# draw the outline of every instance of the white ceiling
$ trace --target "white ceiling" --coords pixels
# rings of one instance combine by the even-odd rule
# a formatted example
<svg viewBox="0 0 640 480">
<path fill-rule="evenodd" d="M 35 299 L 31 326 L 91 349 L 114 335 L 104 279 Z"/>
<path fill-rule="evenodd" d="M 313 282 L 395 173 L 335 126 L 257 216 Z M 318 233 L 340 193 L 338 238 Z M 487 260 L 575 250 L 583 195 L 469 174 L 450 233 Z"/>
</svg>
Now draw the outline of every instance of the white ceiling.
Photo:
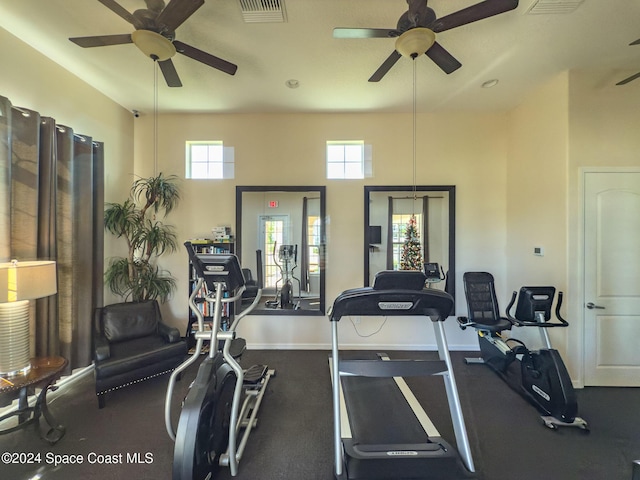
<svg viewBox="0 0 640 480">
<path fill-rule="evenodd" d="M 172 59 L 184 86 L 170 89 L 159 74 L 158 109 L 162 111 L 193 112 L 312 112 L 411 111 L 413 68 L 411 60 L 402 58 L 378 84 L 366 81 L 394 49 L 394 39 L 333 39 L 333 27 L 395 28 L 398 17 L 407 10 L 406 0 L 283 0 L 288 20 L 284 23 L 244 23 L 238 0 L 207 0 L 176 32 L 176 39 L 238 65 L 238 71 L 233 77 L 179 54 Z M 437 40 L 464 66 L 447 76 L 424 54 L 415 61 L 419 111 L 484 110 L 505 110 L 518 104 L 528 91 L 562 71 L 579 68 L 606 70 L 607 88 L 627 89 L 634 97 L 640 94 L 640 79 L 621 87 L 614 84 L 640 70 L 640 45 L 628 46 L 640 37 L 640 0 L 585 0 L 573 13 L 533 15 L 527 12 L 536 0 L 521 0 L 518 9 L 438 34 Z M 0 25 L 129 110 L 153 111 L 154 62 L 142 54 L 133 44 L 83 49 L 67 40 L 71 37 L 131 33 L 134 27 L 96 0 L 0 0 Z M 428 0 L 439 18 L 478 2 L 479 0 Z M 118 0 L 129 12 L 146 7 L 143 0 Z M 481 83 L 494 78 L 500 81 L 494 88 L 481 88 Z M 289 79 L 298 79 L 300 87 L 292 90 L 284 84 Z"/>
</svg>

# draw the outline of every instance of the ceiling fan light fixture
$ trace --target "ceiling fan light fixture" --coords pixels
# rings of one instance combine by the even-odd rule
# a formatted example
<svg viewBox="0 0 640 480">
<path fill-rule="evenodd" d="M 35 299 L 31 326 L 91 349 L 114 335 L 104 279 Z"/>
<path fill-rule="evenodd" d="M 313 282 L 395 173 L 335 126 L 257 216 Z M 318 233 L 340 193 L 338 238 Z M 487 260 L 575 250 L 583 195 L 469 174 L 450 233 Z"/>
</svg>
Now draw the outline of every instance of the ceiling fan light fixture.
<svg viewBox="0 0 640 480">
<path fill-rule="evenodd" d="M 176 54 L 176 50 L 171 41 L 159 34 L 149 30 L 144 30 L 137 30 L 131 34 L 132 41 L 145 55 L 158 61 L 164 61 L 169 59 Z"/>
<path fill-rule="evenodd" d="M 436 36 L 432 30 L 422 27 L 418 27 L 407 30 L 397 38 L 395 45 L 395 50 L 403 56 L 410 58 L 414 58 L 425 53 L 434 44 Z"/>
</svg>

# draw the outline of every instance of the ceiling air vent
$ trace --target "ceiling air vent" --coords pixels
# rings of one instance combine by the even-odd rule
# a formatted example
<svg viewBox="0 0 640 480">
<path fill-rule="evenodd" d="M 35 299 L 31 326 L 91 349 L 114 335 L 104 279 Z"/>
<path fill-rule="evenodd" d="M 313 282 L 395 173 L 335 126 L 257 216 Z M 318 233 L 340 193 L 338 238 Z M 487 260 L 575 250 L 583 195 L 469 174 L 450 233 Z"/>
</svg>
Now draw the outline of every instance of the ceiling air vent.
<svg viewBox="0 0 640 480">
<path fill-rule="evenodd" d="M 532 14 L 561 14 L 570 13 L 576 10 L 584 0 L 536 0 L 530 8 L 527 13 Z"/>
<path fill-rule="evenodd" d="M 261 23 L 286 22 L 286 12 L 284 6 L 284 0 L 239 0 L 240 5 L 244 21 L 247 23 Z"/>
</svg>

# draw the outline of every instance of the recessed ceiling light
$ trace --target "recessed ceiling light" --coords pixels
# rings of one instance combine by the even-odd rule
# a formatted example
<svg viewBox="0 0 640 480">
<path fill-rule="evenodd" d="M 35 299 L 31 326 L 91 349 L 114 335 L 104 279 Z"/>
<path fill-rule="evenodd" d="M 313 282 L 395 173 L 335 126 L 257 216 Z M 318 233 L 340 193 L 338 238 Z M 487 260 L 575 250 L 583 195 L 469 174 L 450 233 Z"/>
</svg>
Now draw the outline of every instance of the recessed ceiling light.
<svg viewBox="0 0 640 480">
<path fill-rule="evenodd" d="M 490 88 L 496 86 L 499 82 L 499 80 L 497 79 L 493 79 L 491 80 L 486 81 L 480 85 L 484 88 Z"/>
<path fill-rule="evenodd" d="M 287 87 L 294 89 L 299 87 L 299 81 L 295 79 L 290 79 L 285 82 L 285 83 Z"/>
</svg>

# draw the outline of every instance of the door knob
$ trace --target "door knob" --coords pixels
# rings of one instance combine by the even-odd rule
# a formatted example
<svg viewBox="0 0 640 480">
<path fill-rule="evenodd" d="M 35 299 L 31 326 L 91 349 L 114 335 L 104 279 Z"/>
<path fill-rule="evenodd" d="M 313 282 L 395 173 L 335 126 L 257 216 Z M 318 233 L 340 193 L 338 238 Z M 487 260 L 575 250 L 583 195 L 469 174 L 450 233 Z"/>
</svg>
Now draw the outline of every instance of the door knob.
<svg viewBox="0 0 640 480">
<path fill-rule="evenodd" d="M 589 309 L 605 309 L 605 307 L 597 305 L 591 302 L 590 302 L 586 304 L 586 307 Z"/>
</svg>

